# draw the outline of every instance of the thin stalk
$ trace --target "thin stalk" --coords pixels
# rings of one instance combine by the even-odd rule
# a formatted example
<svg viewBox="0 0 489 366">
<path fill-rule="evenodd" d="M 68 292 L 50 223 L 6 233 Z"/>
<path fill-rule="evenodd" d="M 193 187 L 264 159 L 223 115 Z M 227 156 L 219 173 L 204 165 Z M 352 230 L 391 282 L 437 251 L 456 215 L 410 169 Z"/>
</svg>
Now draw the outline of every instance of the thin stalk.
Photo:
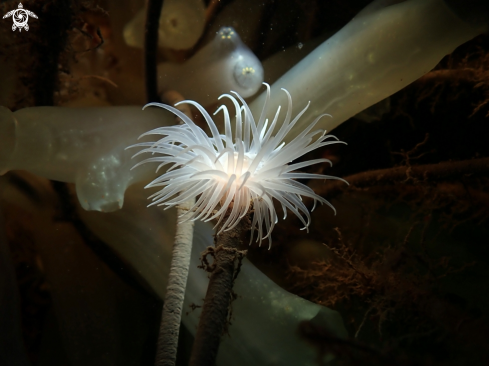
<svg viewBox="0 0 489 366">
<path fill-rule="evenodd" d="M 172 258 L 168 283 L 165 296 L 160 327 L 155 366 L 174 366 L 176 361 L 179 331 L 180 327 L 183 304 L 190 262 L 192 245 L 194 221 L 188 221 L 186 222 L 177 224 L 174 246 L 173 247 Z M 193 198 L 180 205 L 177 211 L 177 217 L 183 214 L 194 205 L 195 199 Z"/>
<path fill-rule="evenodd" d="M 203 266 L 211 275 L 192 351 L 190 362 L 189 366 L 214 366 L 215 364 L 220 341 L 227 324 L 230 304 L 233 298 L 232 286 L 239 271 L 241 260 L 246 254 L 246 243 L 245 236 L 249 232 L 250 224 L 249 218 L 245 216 L 235 228 L 215 237 L 215 247 L 209 247 L 202 255 Z M 210 253 L 214 258 L 213 265 L 208 265 L 206 258 Z"/>
<path fill-rule="evenodd" d="M 168 283 L 164 301 L 160 326 L 155 363 L 156 366 L 174 366 L 176 361 L 180 325 L 184 299 L 190 263 L 193 235 L 194 221 L 188 221 L 184 223 L 177 223 Z M 168 91 L 163 96 L 164 102 L 173 105 L 185 99 L 178 92 Z M 177 217 L 179 217 L 187 212 L 195 203 L 195 197 L 179 205 L 177 209 Z M 188 105 L 181 105 L 177 107 L 191 119 L 192 117 L 190 109 Z M 177 119 L 179 125 L 183 123 L 180 119 Z"/>
</svg>

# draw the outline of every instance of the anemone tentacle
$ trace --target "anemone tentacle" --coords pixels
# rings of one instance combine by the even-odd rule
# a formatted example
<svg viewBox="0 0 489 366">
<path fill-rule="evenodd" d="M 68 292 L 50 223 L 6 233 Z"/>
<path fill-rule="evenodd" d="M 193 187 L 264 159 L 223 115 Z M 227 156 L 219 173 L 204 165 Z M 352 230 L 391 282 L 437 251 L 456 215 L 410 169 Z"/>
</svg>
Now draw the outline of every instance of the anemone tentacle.
<svg viewBox="0 0 489 366">
<path fill-rule="evenodd" d="M 154 142 L 136 144 L 132 146 L 144 148 L 134 155 L 151 152 L 152 156 L 134 166 L 152 162 L 159 162 L 158 169 L 165 165 L 173 164 L 166 172 L 148 184 L 145 188 L 164 187 L 150 197 L 153 205 L 173 207 L 193 196 L 198 198 L 188 212 L 180 217 L 181 222 L 200 219 L 206 221 L 218 219 L 218 225 L 222 222 L 227 211 L 232 206 L 231 212 L 222 225 L 218 234 L 232 229 L 253 206 L 252 239 L 254 231 L 258 231 L 257 242 L 268 239 L 271 247 L 271 233 L 279 218 L 273 204 L 274 199 L 280 203 L 285 217 L 288 209 L 298 217 L 307 231 L 311 220 L 310 214 L 300 196 L 311 197 L 316 202 L 333 207 L 327 200 L 315 194 L 313 190 L 294 179 L 343 179 L 327 175 L 297 172 L 297 169 L 324 162 L 331 163 L 328 159 L 317 159 L 288 165 L 308 152 L 320 147 L 343 142 L 321 130 L 312 130 L 318 121 L 327 114 L 318 117 L 287 145 L 283 140 L 307 109 L 309 104 L 296 116 L 292 117 L 292 98 L 288 90 L 282 89 L 287 95 L 288 103 L 285 120 L 275 131 L 280 111 L 280 106 L 270 124 L 267 117 L 270 94 L 270 85 L 264 83 L 267 89 L 267 97 L 257 123 L 245 101 L 238 93 L 232 91 L 219 97 L 229 99 L 235 107 L 236 119 L 233 144 L 230 116 L 227 107 L 223 105 L 216 110 L 215 115 L 221 110 L 224 115 L 225 134 L 220 134 L 214 121 L 204 108 L 194 101 L 184 101 L 177 104 L 187 103 L 194 106 L 201 112 L 211 131 L 211 137 L 179 110 L 166 104 L 150 103 L 144 107 L 155 106 L 168 110 L 183 120 L 184 124 L 170 127 L 163 127 L 147 132 L 140 137 L 151 135 L 163 135 L 164 137 Z"/>
</svg>

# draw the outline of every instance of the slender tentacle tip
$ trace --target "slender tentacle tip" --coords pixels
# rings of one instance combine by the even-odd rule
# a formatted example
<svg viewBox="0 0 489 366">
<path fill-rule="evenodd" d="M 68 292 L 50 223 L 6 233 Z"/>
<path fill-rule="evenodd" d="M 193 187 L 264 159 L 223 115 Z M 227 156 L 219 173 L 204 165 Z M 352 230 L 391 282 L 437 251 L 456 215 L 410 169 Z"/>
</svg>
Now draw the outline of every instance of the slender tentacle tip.
<svg viewBox="0 0 489 366">
<path fill-rule="evenodd" d="M 335 211 L 334 207 L 310 188 L 295 179 L 333 179 L 344 180 L 334 176 L 296 172 L 301 168 L 324 162 L 332 163 L 327 159 L 317 159 L 296 163 L 290 163 L 312 150 L 331 144 L 344 143 L 323 130 L 313 130 L 320 118 L 331 115 L 322 115 L 318 117 L 290 142 L 285 143 L 284 138 L 308 108 L 309 104 L 296 116 L 292 119 L 292 98 L 288 91 L 283 89 L 289 99 L 284 123 L 278 123 L 280 106 L 269 124 L 267 117 L 270 98 L 270 86 L 265 83 L 267 94 L 262 111 L 257 122 L 244 99 L 237 92 L 222 95 L 219 99 L 227 98 L 234 104 L 236 115 L 233 141 L 230 114 L 225 104 L 218 108 L 214 115 L 221 111 L 224 116 L 224 134 L 220 134 L 213 119 L 201 105 L 193 101 L 183 101 L 177 104 L 187 103 L 193 105 L 201 112 L 209 127 L 212 137 L 208 135 L 182 112 L 171 106 L 158 103 L 149 103 L 143 109 L 149 106 L 157 106 L 172 112 L 183 121 L 182 125 L 158 128 L 141 135 L 160 135 L 164 137 L 155 142 L 144 142 L 129 146 L 142 148 L 135 156 L 149 152 L 153 155 L 137 164 L 133 168 L 146 163 L 159 163 L 157 171 L 164 166 L 172 164 L 166 172 L 148 184 L 145 188 L 160 187 L 159 191 L 150 196 L 153 205 L 171 207 L 176 206 L 192 197 L 196 198 L 195 204 L 179 218 L 180 222 L 189 220 L 218 221 L 216 227 L 225 219 L 218 233 L 232 229 L 253 207 L 251 241 L 257 230 L 257 243 L 268 238 L 271 247 L 271 232 L 279 219 L 273 203 L 273 198 L 281 204 L 285 220 L 288 209 L 299 218 L 307 231 L 311 221 L 310 213 L 302 201 L 301 195 L 314 199 L 314 208 L 317 202 L 328 205 Z M 231 214 L 225 215 L 231 206 Z"/>
</svg>

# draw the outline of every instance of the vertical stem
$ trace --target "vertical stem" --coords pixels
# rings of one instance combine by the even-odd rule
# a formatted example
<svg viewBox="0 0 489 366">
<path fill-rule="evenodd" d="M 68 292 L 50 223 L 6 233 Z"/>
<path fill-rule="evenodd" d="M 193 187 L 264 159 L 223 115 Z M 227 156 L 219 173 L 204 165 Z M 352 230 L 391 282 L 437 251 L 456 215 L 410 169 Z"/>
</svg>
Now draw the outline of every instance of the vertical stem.
<svg viewBox="0 0 489 366">
<path fill-rule="evenodd" d="M 155 366 L 174 366 L 176 359 L 180 324 L 183 304 L 190 262 L 193 234 L 194 221 L 189 221 L 177 224 L 176 232 L 169 277 L 164 303 L 157 348 L 157 352 Z M 180 205 L 177 211 L 177 216 L 184 214 L 187 210 L 193 206 L 196 200 L 192 199 Z"/>
<path fill-rule="evenodd" d="M 229 308 L 232 298 L 232 287 L 236 276 L 239 270 L 240 259 L 247 253 L 243 250 L 246 240 L 243 239 L 249 230 L 250 224 L 249 218 L 245 216 L 235 228 L 229 231 L 223 233 L 215 238 L 215 248 L 208 248 L 208 251 L 203 253 L 203 262 L 206 263 L 205 255 L 210 254 L 214 255 L 214 263 L 206 269 L 212 272 L 209 283 L 191 355 L 190 366 L 214 366 L 216 359 L 220 341 L 222 335 L 228 318 Z"/>
<path fill-rule="evenodd" d="M 163 5 L 163 0 L 148 0 L 147 9 L 145 31 L 144 48 L 145 52 L 144 59 L 145 81 L 146 89 L 147 102 L 160 102 L 157 90 L 157 57 L 158 37 L 159 21 L 161 12 Z"/>
<path fill-rule="evenodd" d="M 177 225 L 167 288 L 165 296 L 159 334 L 155 364 L 157 366 L 175 366 L 178 346 L 178 339 L 183 305 L 190 263 L 193 237 L 193 233 L 194 221 L 188 221 L 184 223 L 177 223 Z M 163 96 L 166 103 L 173 105 L 184 100 L 183 96 L 174 91 L 167 91 Z M 188 211 L 195 203 L 195 196 L 177 207 L 177 219 Z M 188 105 L 181 105 L 176 107 L 189 117 L 188 118 L 192 119 L 192 115 Z M 183 121 L 177 118 L 178 124 L 182 125 Z"/>
</svg>

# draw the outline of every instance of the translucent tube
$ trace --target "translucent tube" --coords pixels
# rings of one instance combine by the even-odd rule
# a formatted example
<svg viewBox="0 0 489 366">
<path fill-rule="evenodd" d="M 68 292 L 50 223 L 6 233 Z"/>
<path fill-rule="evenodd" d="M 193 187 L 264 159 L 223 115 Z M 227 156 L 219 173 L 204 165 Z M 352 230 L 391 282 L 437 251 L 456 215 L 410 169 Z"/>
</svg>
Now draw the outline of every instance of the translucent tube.
<svg viewBox="0 0 489 366">
<path fill-rule="evenodd" d="M 321 119 L 317 126 L 329 131 L 359 112 L 400 90 L 429 71 L 446 55 L 450 53 L 458 46 L 476 36 L 480 32 L 459 19 L 442 0 L 410 0 L 375 10 L 365 12 L 352 20 L 333 36 L 318 47 L 273 84 L 272 89 L 271 110 L 287 104 L 284 93 L 277 92 L 281 88 L 286 88 L 294 99 L 293 113 L 297 114 L 311 100 L 311 106 L 302 117 L 302 123 L 294 127 L 287 137 L 289 140 L 320 114 L 327 113 L 334 117 Z M 251 105 L 252 111 L 258 115 L 265 98 L 264 92 Z"/>
<path fill-rule="evenodd" d="M 13 113 L 4 107 L 0 107 L 0 175 L 10 170 L 24 170 L 49 179 L 76 183 L 77 197 L 85 210 L 112 211 L 122 207 L 125 189 L 131 184 L 149 178 L 153 175 L 154 167 L 149 169 L 144 166 L 130 170 L 140 159 L 130 159 L 135 152 L 124 148 L 137 142 L 137 137 L 147 131 L 165 125 L 173 124 L 174 118 L 171 114 L 156 108 L 150 108 L 143 111 L 139 107 L 74 108 L 52 107 L 38 107 L 22 109 Z"/>
<path fill-rule="evenodd" d="M 232 27 L 222 27 L 211 42 L 196 53 L 193 57 L 183 64 L 163 63 L 158 66 L 158 84 L 160 92 L 171 89 L 179 92 L 187 99 L 193 100 L 205 106 L 217 102 L 217 98 L 223 93 L 227 93 L 231 90 L 238 92 L 244 98 L 254 95 L 260 87 L 263 80 L 263 69 L 261 63 L 253 53 L 241 40 L 239 36 Z"/>
</svg>

